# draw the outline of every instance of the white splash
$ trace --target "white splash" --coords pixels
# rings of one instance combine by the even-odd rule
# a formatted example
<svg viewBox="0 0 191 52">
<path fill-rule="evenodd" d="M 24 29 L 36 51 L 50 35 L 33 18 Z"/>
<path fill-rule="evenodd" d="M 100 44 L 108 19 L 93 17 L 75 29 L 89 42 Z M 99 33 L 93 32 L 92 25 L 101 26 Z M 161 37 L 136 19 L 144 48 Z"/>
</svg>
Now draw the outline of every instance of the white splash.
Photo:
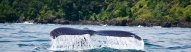
<svg viewBox="0 0 191 52">
<path fill-rule="evenodd" d="M 26 21 L 22 23 L 13 23 L 16 24 L 35 24 L 32 22 L 28 22 Z"/>
<path fill-rule="evenodd" d="M 63 35 L 56 37 L 58 38 L 52 39 L 51 37 L 52 42 L 51 40 L 51 48 L 50 46 L 49 50 L 57 51 L 72 50 L 84 50 L 98 48 L 107 47 L 117 49 L 129 49 L 140 50 L 144 50 L 144 44 L 143 40 L 138 40 L 133 37 L 122 37 L 106 36 L 96 35 L 90 36 L 89 34 L 85 34 L 83 35 Z"/>
<path fill-rule="evenodd" d="M 63 35 L 59 36 L 56 38 L 55 39 L 51 38 L 51 47 L 48 49 L 51 50 L 61 51 L 66 50 L 82 50 L 89 49 L 93 49 L 92 44 L 91 46 L 92 42 L 90 38 L 90 35 L 86 34 L 83 35 Z"/>
<path fill-rule="evenodd" d="M 96 45 L 102 47 L 107 47 L 117 49 L 129 49 L 140 50 L 144 50 L 144 41 L 142 40 L 138 40 L 133 37 L 120 37 L 108 36 L 104 36 L 96 35 L 92 37 L 94 41 L 94 44 L 98 44 Z"/>
</svg>

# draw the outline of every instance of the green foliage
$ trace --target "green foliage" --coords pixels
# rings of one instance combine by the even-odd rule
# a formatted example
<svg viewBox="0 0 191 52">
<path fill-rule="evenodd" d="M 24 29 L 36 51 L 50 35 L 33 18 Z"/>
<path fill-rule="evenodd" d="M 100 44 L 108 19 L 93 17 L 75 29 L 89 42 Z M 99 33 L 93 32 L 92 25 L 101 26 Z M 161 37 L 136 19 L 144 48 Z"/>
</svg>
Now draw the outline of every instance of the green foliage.
<svg viewBox="0 0 191 52">
<path fill-rule="evenodd" d="M 119 20 L 134 19 L 139 19 L 151 21 L 153 20 L 166 21 L 176 21 L 180 20 L 183 21 L 187 21 L 191 22 L 191 0 L 1 0 L 0 3 L 0 20 L 6 20 L 4 21 L 14 22 L 18 20 L 20 18 L 25 17 L 25 20 L 32 20 L 36 19 L 41 20 L 47 18 L 47 17 L 58 16 L 65 19 L 66 20 L 78 21 L 81 20 L 108 20 L 115 19 Z"/>
<path fill-rule="evenodd" d="M 185 20 L 191 22 L 191 5 L 187 6 L 184 10 L 184 17 L 187 19 Z"/>
</svg>

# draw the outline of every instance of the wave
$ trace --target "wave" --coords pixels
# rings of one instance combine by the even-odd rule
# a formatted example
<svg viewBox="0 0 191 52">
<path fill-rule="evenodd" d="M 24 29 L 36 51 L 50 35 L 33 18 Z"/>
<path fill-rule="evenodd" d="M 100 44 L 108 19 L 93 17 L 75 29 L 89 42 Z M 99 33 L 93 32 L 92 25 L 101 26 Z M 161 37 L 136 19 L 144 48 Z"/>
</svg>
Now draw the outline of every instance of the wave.
<svg viewBox="0 0 191 52">
<path fill-rule="evenodd" d="M 167 49 L 175 50 L 176 49 L 186 49 L 191 48 L 191 45 L 183 45 L 185 46 L 180 46 L 168 47 Z"/>
<path fill-rule="evenodd" d="M 0 41 L 1 42 L 16 42 L 14 41 L 8 41 L 4 40 L 6 41 Z"/>
<path fill-rule="evenodd" d="M 38 39 L 34 40 L 20 40 L 20 42 L 47 42 L 51 40 L 48 39 Z"/>
<path fill-rule="evenodd" d="M 16 44 L 20 47 L 27 46 L 36 46 L 33 44 Z"/>
<path fill-rule="evenodd" d="M 1 29 L 13 29 L 11 28 L 0 28 Z"/>
</svg>

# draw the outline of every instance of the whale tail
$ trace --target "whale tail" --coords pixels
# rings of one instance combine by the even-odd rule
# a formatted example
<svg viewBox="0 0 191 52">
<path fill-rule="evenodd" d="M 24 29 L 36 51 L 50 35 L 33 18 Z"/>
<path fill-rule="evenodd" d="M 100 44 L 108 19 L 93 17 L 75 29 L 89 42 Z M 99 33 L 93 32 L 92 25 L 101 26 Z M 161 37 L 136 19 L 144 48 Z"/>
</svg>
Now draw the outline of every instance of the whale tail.
<svg viewBox="0 0 191 52">
<path fill-rule="evenodd" d="M 96 32 L 97 31 L 91 30 L 86 30 L 90 36 L 94 35 Z"/>
<path fill-rule="evenodd" d="M 54 39 L 61 35 L 82 35 L 87 34 L 91 35 L 95 34 L 96 31 L 91 30 L 87 28 L 82 29 L 78 29 L 66 27 L 59 27 L 61 28 L 57 28 L 53 30 L 50 32 L 50 36 L 54 37 L 52 38 Z"/>
<path fill-rule="evenodd" d="M 132 33 L 124 31 L 110 30 L 102 30 L 96 31 L 88 29 L 89 28 L 83 29 L 79 29 L 64 27 L 60 27 L 62 28 L 57 28 L 51 31 L 50 34 L 53 38 L 51 40 L 51 44 L 52 44 L 50 48 L 50 50 L 79 50 L 90 49 L 103 47 L 107 47 L 119 49 L 134 49 L 143 50 L 144 48 L 144 43 L 142 39 L 138 36 Z"/>
</svg>

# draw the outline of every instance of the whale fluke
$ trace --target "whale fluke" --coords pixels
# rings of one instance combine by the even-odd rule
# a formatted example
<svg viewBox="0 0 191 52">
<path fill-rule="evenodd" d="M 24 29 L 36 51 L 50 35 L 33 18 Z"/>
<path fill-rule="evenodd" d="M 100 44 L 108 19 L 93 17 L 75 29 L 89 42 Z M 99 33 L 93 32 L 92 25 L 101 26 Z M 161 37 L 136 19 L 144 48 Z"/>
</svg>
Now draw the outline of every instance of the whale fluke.
<svg viewBox="0 0 191 52">
<path fill-rule="evenodd" d="M 88 49 L 101 48 L 106 47 L 118 49 L 130 49 L 143 50 L 144 48 L 144 42 L 142 38 L 137 35 L 130 32 L 117 30 L 100 30 L 96 31 L 88 29 L 89 28 L 79 29 L 67 27 L 60 27 L 55 29 L 50 32 L 50 36 L 52 36 L 51 40 L 51 44 L 52 44 L 49 50 L 84 50 Z"/>
<path fill-rule="evenodd" d="M 110 36 L 123 37 L 133 37 L 139 40 L 140 40 L 142 39 L 138 36 L 132 33 L 125 31 L 111 30 L 103 30 L 99 31 L 96 31 L 96 34 L 104 36 Z"/>
<path fill-rule="evenodd" d="M 53 39 L 54 39 L 60 35 L 77 35 L 90 34 L 90 35 L 94 34 L 95 31 L 87 29 L 78 29 L 66 27 L 59 27 L 61 28 L 57 28 L 51 31 L 50 34 L 52 37 L 53 35 Z"/>
<path fill-rule="evenodd" d="M 91 35 L 96 34 L 104 36 L 110 36 L 123 37 L 133 37 L 139 40 L 140 40 L 142 39 L 138 36 L 132 33 L 126 31 L 112 30 L 104 30 L 96 31 L 92 30 L 85 28 L 87 29 L 78 29 L 66 27 L 59 27 L 61 28 L 57 28 L 51 31 L 50 34 L 52 37 L 53 35 L 53 39 L 54 39 L 60 35 L 77 35 L 90 34 Z"/>
</svg>

